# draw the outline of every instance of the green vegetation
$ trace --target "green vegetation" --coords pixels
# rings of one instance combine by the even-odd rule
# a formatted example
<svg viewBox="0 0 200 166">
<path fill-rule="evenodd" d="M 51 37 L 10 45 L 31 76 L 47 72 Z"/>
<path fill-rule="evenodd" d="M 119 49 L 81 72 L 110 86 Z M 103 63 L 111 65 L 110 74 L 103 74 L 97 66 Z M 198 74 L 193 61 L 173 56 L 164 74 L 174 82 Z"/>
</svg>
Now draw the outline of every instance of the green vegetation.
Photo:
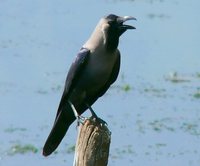
<svg viewBox="0 0 200 166">
<path fill-rule="evenodd" d="M 196 98 L 200 98 L 200 92 L 198 92 L 194 94 L 195 99 Z"/>
<path fill-rule="evenodd" d="M 123 91 L 124 92 L 128 92 L 133 89 L 129 84 L 124 84 L 122 85 L 115 85 L 110 87 L 114 89 L 115 89 L 119 92 Z"/>
<path fill-rule="evenodd" d="M 36 91 L 38 92 L 36 93 L 42 94 L 44 94 L 42 95 L 49 93 L 45 90 L 40 89 Z"/>
<path fill-rule="evenodd" d="M 34 146 L 30 144 L 23 145 L 19 144 L 15 144 L 17 145 L 13 145 L 8 152 L 9 155 L 22 154 L 33 152 L 31 153 L 37 153 L 38 151 L 38 149 Z"/>
<path fill-rule="evenodd" d="M 193 97 L 197 99 L 200 99 L 200 88 L 198 88 L 196 93 L 194 93 Z"/>
<path fill-rule="evenodd" d="M 126 92 L 130 91 L 131 89 L 130 85 L 128 84 L 126 84 L 122 86 L 122 90 Z"/>
<path fill-rule="evenodd" d="M 158 97 L 163 97 L 163 98 L 167 97 L 166 92 L 165 94 L 166 90 L 162 88 L 148 87 L 149 88 L 144 88 L 143 92 L 144 90 L 144 92 L 152 95 Z"/>
<path fill-rule="evenodd" d="M 144 91 L 147 92 L 160 93 L 167 91 L 164 89 L 157 89 L 152 87 L 150 88 L 145 88 Z"/>
<path fill-rule="evenodd" d="M 75 145 L 72 145 L 68 147 L 67 152 L 69 154 L 76 152 L 75 151 Z"/>
<path fill-rule="evenodd" d="M 56 85 L 52 87 L 51 86 L 51 90 L 54 92 L 57 92 L 62 90 L 62 86 L 60 85 Z"/>
<path fill-rule="evenodd" d="M 196 73 L 196 75 L 199 79 L 200 77 L 200 73 L 198 73 L 200 72 Z"/>
<path fill-rule="evenodd" d="M 12 133 L 18 131 L 27 131 L 27 129 L 25 128 L 15 128 L 17 127 L 13 128 L 15 127 L 11 127 L 4 130 L 6 133 Z"/>
<path fill-rule="evenodd" d="M 135 154 L 135 150 L 134 152 L 133 147 L 132 145 L 127 145 L 122 148 L 121 149 L 117 148 L 115 149 L 116 153 L 120 156 L 124 154 Z"/>
<path fill-rule="evenodd" d="M 200 135 L 200 131 L 199 127 L 198 122 L 196 123 L 192 122 L 188 123 L 190 122 L 184 122 L 180 128 L 184 131 L 190 133 L 192 135 L 200 136 L 198 135 Z"/>
<path fill-rule="evenodd" d="M 157 14 L 151 13 L 147 15 L 149 17 L 147 18 L 153 19 L 157 18 L 161 19 L 165 19 L 168 18 L 166 19 L 170 18 L 170 16 L 163 14 Z"/>
<path fill-rule="evenodd" d="M 149 122 L 149 124 L 152 128 L 154 131 L 159 132 L 164 131 L 162 130 L 167 130 L 172 132 L 176 131 L 174 130 L 176 129 L 168 125 L 171 120 L 172 119 L 167 118 L 163 118 L 165 119 L 155 120 L 151 122 Z"/>
<path fill-rule="evenodd" d="M 177 83 L 190 82 L 191 80 L 191 78 L 178 74 L 180 73 L 175 72 L 171 72 L 171 74 L 170 72 L 166 79 L 167 81 L 171 81 L 173 83 Z"/>
</svg>

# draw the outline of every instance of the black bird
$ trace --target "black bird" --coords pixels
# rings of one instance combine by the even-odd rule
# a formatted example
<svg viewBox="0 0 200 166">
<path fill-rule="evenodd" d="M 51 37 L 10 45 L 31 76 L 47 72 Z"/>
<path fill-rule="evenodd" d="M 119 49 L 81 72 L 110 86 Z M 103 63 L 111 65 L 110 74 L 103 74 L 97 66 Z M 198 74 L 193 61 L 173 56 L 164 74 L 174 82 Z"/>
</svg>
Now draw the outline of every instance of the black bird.
<svg viewBox="0 0 200 166">
<path fill-rule="evenodd" d="M 129 25 L 125 25 L 124 22 L 128 20 L 135 20 L 135 18 L 130 16 L 126 16 L 122 17 L 111 14 L 100 19 L 100 20 L 91 36 L 90 37 L 80 50 L 69 70 L 66 80 L 64 90 L 58 109 L 53 127 L 49 135 L 43 148 L 43 155 L 46 156 L 50 155 L 58 146 L 65 135 L 70 125 L 74 122 L 76 118 L 72 108 L 76 109 L 80 116 L 86 109 L 90 108 L 93 103 L 107 91 L 110 86 L 117 78 L 119 72 L 120 66 L 120 53 L 118 49 L 119 38 L 126 30 L 131 29 L 135 29 L 135 27 Z"/>
</svg>

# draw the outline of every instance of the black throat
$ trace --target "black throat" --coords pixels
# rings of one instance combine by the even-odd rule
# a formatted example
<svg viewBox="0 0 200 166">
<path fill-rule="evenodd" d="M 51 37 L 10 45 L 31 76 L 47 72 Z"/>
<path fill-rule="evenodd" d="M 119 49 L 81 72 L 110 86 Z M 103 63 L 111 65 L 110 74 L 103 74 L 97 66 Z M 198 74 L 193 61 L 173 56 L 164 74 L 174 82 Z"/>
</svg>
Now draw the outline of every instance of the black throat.
<svg viewBox="0 0 200 166">
<path fill-rule="evenodd" d="M 114 29 L 111 28 L 111 30 L 110 28 L 107 35 L 106 48 L 109 52 L 115 51 L 117 49 L 119 42 L 119 36 L 120 36 L 118 32 Z"/>
</svg>

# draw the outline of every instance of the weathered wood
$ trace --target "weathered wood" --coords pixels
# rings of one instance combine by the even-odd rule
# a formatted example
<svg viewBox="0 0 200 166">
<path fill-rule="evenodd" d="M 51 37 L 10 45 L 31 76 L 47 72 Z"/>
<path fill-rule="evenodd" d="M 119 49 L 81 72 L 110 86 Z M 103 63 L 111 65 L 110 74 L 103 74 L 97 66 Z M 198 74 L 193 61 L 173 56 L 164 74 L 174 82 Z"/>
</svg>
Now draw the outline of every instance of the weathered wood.
<svg viewBox="0 0 200 166">
<path fill-rule="evenodd" d="M 105 124 L 102 124 L 102 121 L 90 118 L 86 120 L 85 121 L 85 122 L 79 126 L 79 132 L 76 144 L 74 162 L 74 166 L 106 166 L 108 162 L 109 151 L 111 136 L 111 132 L 110 132 Z"/>
</svg>

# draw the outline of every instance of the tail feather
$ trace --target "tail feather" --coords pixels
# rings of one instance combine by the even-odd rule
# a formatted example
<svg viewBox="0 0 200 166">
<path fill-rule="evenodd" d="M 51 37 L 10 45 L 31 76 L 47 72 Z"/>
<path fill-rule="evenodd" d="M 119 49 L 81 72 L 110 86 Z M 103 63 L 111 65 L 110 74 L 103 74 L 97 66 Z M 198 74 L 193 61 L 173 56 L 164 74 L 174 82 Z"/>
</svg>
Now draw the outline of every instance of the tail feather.
<svg viewBox="0 0 200 166">
<path fill-rule="evenodd" d="M 46 156 L 50 155 L 58 146 L 62 140 L 66 133 L 69 127 L 73 122 L 75 119 L 74 113 L 69 105 L 70 104 L 66 104 L 66 105 L 61 108 L 63 108 L 59 113 L 57 116 L 52 129 L 49 135 L 43 148 L 43 155 Z"/>
</svg>

